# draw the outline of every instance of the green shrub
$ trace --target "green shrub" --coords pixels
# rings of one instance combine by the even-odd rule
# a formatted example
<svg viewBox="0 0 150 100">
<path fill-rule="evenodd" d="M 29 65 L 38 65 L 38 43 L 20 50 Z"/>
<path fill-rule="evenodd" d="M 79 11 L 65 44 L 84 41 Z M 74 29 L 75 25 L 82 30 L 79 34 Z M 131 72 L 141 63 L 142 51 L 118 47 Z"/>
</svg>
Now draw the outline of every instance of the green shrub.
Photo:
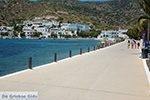
<svg viewBox="0 0 150 100">
<path fill-rule="evenodd" d="M 10 34 L 7 32 L 2 32 L 1 35 L 4 36 L 8 36 Z"/>
</svg>

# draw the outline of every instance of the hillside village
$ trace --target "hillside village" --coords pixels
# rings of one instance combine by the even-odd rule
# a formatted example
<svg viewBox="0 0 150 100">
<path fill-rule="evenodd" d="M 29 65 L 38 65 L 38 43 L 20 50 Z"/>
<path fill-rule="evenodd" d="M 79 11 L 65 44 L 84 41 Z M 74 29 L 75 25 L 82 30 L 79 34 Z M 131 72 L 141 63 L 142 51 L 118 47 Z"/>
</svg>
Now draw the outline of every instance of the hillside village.
<svg viewBox="0 0 150 100">
<path fill-rule="evenodd" d="M 115 41 L 118 37 L 123 38 L 129 38 L 126 34 L 126 32 L 129 30 L 123 30 L 119 29 L 118 31 L 113 30 L 103 31 L 96 31 L 91 30 L 91 28 L 87 25 L 76 24 L 66 23 L 60 23 L 56 21 L 49 21 L 43 17 L 36 17 L 32 20 L 25 21 L 21 24 L 17 24 L 13 27 L 3 26 L 0 27 L 0 38 L 7 39 L 14 39 L 12 38 L 18 39 L 22 39 L 20 38 L 27 39 L 39 39 L 46 38 L 44 39 L 53 38 L 63 39 L 66 38 L 75 38 L 79 37 L 84 38 L 96 38 L 100 40 L 110 40 Z"/>
<path fill-rule="evenodd" d="M 105 2 L 81 2 L 77 0 L 62 0 L 62 2 L 59 2 L 59 0 L 39 0 L 36 2 L 28 0 L 9 0 L 5 1 L 0 1 L 0 38 L 68 38 L 72 37 L 74 38 L 78 37 L 87 38 L 85 37 L 94 38 L 98 38 L 96 37 L 105 38 L 110 35 L 108 34 L 116 32 L 113 30 L 116 30 L 118 35 L 119 34 L 118 29 L 120 28 L 125 29 L 129 29 L 135 25 L 137 23 L 134 23 L 128 26 L 127 22 L 133 18 L 137 17 L 144 14 L 139 10 L 140 6 L 136 0 L 116 0 Z M 102 31 L 106 31 L 106 34 L 102 35 Z M 141 35 L 138 33 L 137 38 Z M 115 36 L 111 36 L 109 37 L 114 37 Z M 39 16 L 41 17 L 36 17 Z M 9 27 L 12 26 L 14 27 Z"/>
<path fill-rule="evenodd" d="M 0 27 L 0 37 L 3 38 L 27 38 L 27 39 L 36 37 L 37 38 L 64 38 L 75 37 L 77 36 L 77 32 L 82 30 L 85 31 L 90 31 L 90 27 L 87 25 L 75 24 L 65 23 L 61 23 L 54 21 L 49 21 L 42 17 L 34 17 L 36 18 L 30 21 L 24 21 L 23 24 L 17 24 L 13 27 L 3 26 Z"/>
<path fill-rule="evenodd" d="M 51 18 L 55 19 L 55 21 L 63 23 L 76 23 L 84 25 L 89 25 L 92 29 L 105 30 L 110 30 L 110 29 L 114 30 L 118 30 L 119 28 L 120 27 L 124 29 L 128 28 L 128 29 L 132 27 L 134 25 L 128 26 L 126 25 L 129 20 L 143 14 L 144 13 L 140 11 L 140 6 L 137 1 L 138 0 L 116 0 L 105 2 L 80 2 L 77 0 L 61 0 L 61 3 L 60 0 L 39 0 L 36 2 L 28 0 L 7 0 L 5 1 L 0 1 L 0 26 L 13 26 L 18 23 L 23 23 L 23 21 L 27 20 L 31 20 L 38 16 L 55 16 Z"/>
</svg>

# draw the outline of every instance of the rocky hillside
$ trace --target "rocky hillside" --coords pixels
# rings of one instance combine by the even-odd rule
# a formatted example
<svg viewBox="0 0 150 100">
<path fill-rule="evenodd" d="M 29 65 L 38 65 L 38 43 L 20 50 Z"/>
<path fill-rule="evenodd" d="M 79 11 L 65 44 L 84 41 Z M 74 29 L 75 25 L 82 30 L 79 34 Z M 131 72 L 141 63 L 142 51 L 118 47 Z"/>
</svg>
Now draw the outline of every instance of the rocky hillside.
<svg viewBox="0 0 150 100">
<path fill-rule="evenodd" d="M 119 27 L 120 26 L 124 28 L 127 28 L 126 24 L 129 20 L 142 14 L 141 10 L 140 12 L 140 7 L 137 1 L 138 0 L 116 0 L 104 2 L 81 2 L 77 0 L 40 0 L 37 2 L 35 2 L 27 0 L 9 0 L 5 1 L 0 1 L 0 25 L 13 25 L 17 23 L 21 23 L 25 20 L 30 20 L 35 17 L 40 17 L 49 15 L 57 17 L 56 21 L 62 22 L 66 22 L 84 24 L 90 25 L 92 28 L 97 29 L 115 29 Z"/>
</svg>

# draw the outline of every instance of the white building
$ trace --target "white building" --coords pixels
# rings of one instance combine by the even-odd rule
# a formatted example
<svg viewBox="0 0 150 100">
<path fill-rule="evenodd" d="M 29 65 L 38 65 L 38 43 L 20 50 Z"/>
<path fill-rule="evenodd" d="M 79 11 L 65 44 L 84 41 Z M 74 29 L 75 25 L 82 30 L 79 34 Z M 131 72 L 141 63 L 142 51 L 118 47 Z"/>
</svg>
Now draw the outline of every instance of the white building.
<svg viewBox="0 0 150 100">
<path fill-rule="evenodd" d="M 71 31 L 66 31 L 65 35 L 66 34 L 67 35 L 71 35 L 72 36 L 73 35 Z"/>
<path fill-rule="evenodd" d="M 24 26 L 22 31 L 25 33 L 25 37 L 27 38 L 31 38 L 31 37 L 34 33 L 35 32 L 32 28 L 32 26 Z"/>
<path fill-rule="evenodd" d="M 24 31 L 22 32 L 27 31 L 31 31 L 32 30 L 32 26 L 24 26 L 22 30 Z"/>
<path fill-rule="evenodd" d="M 103 40 L 116 40 L 114 39 L 118 37 L 118 33 L 119 32 L 115 31 L 111 30 L 113 31 L 102 31 L 100 35 L 99 34 L 97 38 Z"/>
<path fill-rule="evenodd" d="M 25 21 L 24 20 L 23 25 L 28 26 L 26 25 L 31 25 L 32 23 L 32 21 Z"/>
<path fill-rule="evenodd" d="M 59 22 L 52 21 L 54 22 L 49 22 L 51 23 L 57 27 L 59 26 Z"/>
<path fill-rule="evenodd" d="M 112 31 L 114 30 L 108 31 L 102 31 L 100 35 L 99 34 L 97 38 L 100 39 L 105 40 L 103 39 L 108 40 L 115 40 L 115 38 L 120 37 L 124 38 L 128 38 L 130 37 L 126 35 L 126 32 L 129 30 L 123 30 L 119 29 L 119 31 Z"/>
<path fill-rule="evenodd" d="M 121 30 L 119 27 L 118 35 L 119 37 L 128 38 L 130 37 L 126 34 L 128 30 L 127 29 L 125 30 Z"/>
<path fill-rule="evenodd" d="M 43 35 L 39 37 L 42 37 L 47 38 L 51 36 L 51 34 L 47 32 L 43 32 L 42 34 Z"/>
<path fill-rule="evenodd" d="M 78 30 L 78 25 L 76 24 L 68 24 L 66 31 L 67 30 Z"/>
<path fill-rule="evenodd" d="M 76 24 L 62 23 L 61 25 L 61 29 L 70 30 L 79 30 L 77 29 L 82 30 L 89 31 L 90 29 L 91 28 L 87 25 Z"/>
<path fill-rule="evenodd" d="M 43 26 L 48 27 L 46 28 L 51 28 L 54 24 L 57 28 L 59 26 L 59 22 L 43 22 Z"/>
<path fill-rule="evenodd" d="M 66 34 L 64 33 L 65 31 L 64 30 L 57 28 L 52 28 L 54 29 L 50 29 L 50 33 L 57 34 Z"/>
<path fill-rule="evenodd" d="M 13 36 L 14 27 L 2 26 L 0 26 L 0 39 L 2 37 L 1 33 L 4 32 L 8 32 L 9 33 L 8 36 Z"/>
<path fill-rule="evenodd" d="M 12 30 L 13 32 L 14 28 L 15 27 L 7 27 L 7 30 Z"/>
<path fill-rule="evenodd" d="M 32 26 L 36 27 L 43 26 L 43 23 L 41 21 L 37 21 L 32 23 L 34 24 Z"/>
<path fill-rule="evenodd" d="M 57 28 L 52 28 L 54 29 L 50 29 L 50 33 L 57 34 L 58 35 L 62 34 L 63 35 L 72 35 L 70 36 L 74 35 L 70 32 L 72 31 L 68 31 Z"/>
<path fill-rule="evenodd" d="M 35 32 L 42 32 L 43 35 L 41 36 L 47 37 L 52 33 L 59 35 L 61 34 L 64 35 L 68 34 L 72 36 L 73 35 L 70 30 L 75 30 L 75 33 L 74 33 L 76 36 L 77 30 L 82 30 L 89 31 L 90 29 L 91 28 L 87 25 L 76 24 L 64 23 L 61 24 L 61 29 L 58 28 L 59 24 L 60 24 L 59 22 L 55 22 L 55 21 L 50 22 L 46 20 L 43 20 L 43 17 L 37 17 L 31 21 L 24 21 L 24 25 L 25 25 L 23 28 L 23 32 L 25 32 L 26 36 L 30 36 L 31 35 Z M 49 28 L 52 28 L 53 25 L 57 27 L 52 29 Z"/>
<path fill-rule="evenodd" d="M 7 32 L 8 30 L 12 30 L 13 32 L 14 28 L 14 27 L 2 26 L 0 26 L 0 30 L 3 32 Z"/>
<path fill-rule="evenodd" d="M 48 32 L 48 29 L 45 27 L 38 27 L 34 28 L 36 30 L 34 31 L 40 32 L 44 33 L 42 32 Z"/>
<path fill-rule="evenodd" d="M 68 29 L 68 23 L 61 23 L 61 29 L 66 30 Z"/>
<path fill-rule="evenodd" d="M 27 38 L 31 38 L 31 37 L 34 33 L 34 31 L 24 31 L 26 39 Z"/>
<path fill-rule="evenodd" d="M 38 32 L 42 32 L 42 35 L 39 37 L 43 37 L 46 38 L 50 37 L 51 34 L 50 33 L 48 28 L 46 27 L 39 27 L 35 28 L 35 31 Z"/>
<path fill-rule="evenodd" d="M 78 24 L 79 31 L 80 30 L 90 31 L 90 27 L 88 25 L 84 25 Z"/>
</svg>

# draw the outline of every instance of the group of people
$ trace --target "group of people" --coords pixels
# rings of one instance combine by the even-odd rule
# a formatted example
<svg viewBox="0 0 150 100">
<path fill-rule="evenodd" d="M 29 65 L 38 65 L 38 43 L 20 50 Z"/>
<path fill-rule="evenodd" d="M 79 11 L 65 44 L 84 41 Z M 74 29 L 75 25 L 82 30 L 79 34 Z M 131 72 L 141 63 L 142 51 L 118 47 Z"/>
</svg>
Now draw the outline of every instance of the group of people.
<svg viewBox="0 0 150 100">
<path fill-rule="evenodd" d="M 128 49 L 130 47 L 130 43 L 131 45 L 132 50 L 134 46 L 135 48 L 136 50 L 136 46 L 137 44 L 139 50 L 140 44 L 139 40 L 137 43 L 135 39 L 131 39 L 133 40 L 128 40 Z"/>
</svg>

